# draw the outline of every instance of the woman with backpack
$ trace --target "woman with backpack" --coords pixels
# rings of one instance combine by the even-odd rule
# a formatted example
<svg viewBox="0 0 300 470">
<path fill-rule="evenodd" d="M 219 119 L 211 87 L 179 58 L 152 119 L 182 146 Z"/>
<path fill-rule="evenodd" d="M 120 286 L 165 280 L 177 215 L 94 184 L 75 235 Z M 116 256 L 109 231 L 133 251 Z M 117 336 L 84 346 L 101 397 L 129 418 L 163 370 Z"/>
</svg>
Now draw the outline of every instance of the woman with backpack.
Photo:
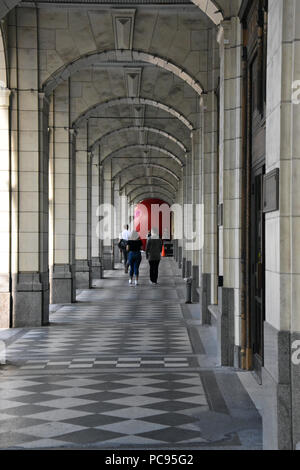
<svg viewBox="0 0 300 470">
<path fill-rule="evenodd" d="M 139 267 L 142 259 L 141 254 L 141 250 L 143 245 L 138 233 L 136 231 L 132 231 L 132 232 L 127 243 L 128 261 L 130 268 L 130 273 L 129 284 L 133 286 L 133 276 L 135 276 L 135 286 L 139 285 L 138 284 L 139 272 Z"/>
</svg>

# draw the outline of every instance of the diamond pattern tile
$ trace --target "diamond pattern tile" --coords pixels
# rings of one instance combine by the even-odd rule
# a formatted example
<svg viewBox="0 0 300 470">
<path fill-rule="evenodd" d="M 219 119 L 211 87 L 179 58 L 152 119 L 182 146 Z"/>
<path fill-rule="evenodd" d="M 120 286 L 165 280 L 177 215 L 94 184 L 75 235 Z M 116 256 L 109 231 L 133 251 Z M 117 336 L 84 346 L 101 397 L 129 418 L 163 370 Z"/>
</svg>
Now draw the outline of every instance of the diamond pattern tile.
<svg viewBox="0 0 300 470">
<path fill-rule="evenodd" d="M 243 427 L 238 419 L 238 426 L 234 424 L 234 419 L 226 409 L 225 401 L 215 381 L 207 381 L 200 367 L 195 345 L 190 338 L 197 338 L 197 334 L 190 334 L 190 324 L 186 319 L 184 307 L 180 303 L 178 289 L 182 288 L 183 282 L 172 260 L 164 259 L 161 264 L 160 287 L 152 288 L 148 283 L 148 266 L 144 261 L 141 266 L 141 286 L 129 290 L 127 278 L 122 271 L 107 272 L 105 279 L 95 281 L 96 289 L 78 292 L 78 304 L 63 305 L 50 315 L 50 327 L 26 329 L 7 348 L 8 364 L 0 369 L 0 449 L 99 448 L 143 448 L 147 447 L 176 449 L 189 444 L 194 447 L 213 446 L 221 441 L 226 443 L 230 435 L 239 448 L 244 448 L 236 430 Z M 227 376 L 228 384 L 234 376 L 233 372 Z M 215 434 L 212 430 L 212 422 L 217 422 Z"/>
</svg>

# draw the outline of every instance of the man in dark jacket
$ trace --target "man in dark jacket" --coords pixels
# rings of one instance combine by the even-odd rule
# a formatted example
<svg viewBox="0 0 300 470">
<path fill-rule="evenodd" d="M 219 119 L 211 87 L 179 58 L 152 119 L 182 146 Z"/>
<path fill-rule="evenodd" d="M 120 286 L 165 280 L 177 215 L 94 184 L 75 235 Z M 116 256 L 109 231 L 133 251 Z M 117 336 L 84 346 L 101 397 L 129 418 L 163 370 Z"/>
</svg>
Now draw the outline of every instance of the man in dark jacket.
<svg viewBox="0 0 300 470">
<path fill-rule="evenodd" d="M 161 257 L 162 245 L 162 241 L 159 236 L 157 229 L 151 229 L 151 237 L 147 239 L 146 252 L 146 256 L 149 262 L 150 268 L 150 284 L 157 285 L 158 274 L 158 270 Z"/>
</svg>

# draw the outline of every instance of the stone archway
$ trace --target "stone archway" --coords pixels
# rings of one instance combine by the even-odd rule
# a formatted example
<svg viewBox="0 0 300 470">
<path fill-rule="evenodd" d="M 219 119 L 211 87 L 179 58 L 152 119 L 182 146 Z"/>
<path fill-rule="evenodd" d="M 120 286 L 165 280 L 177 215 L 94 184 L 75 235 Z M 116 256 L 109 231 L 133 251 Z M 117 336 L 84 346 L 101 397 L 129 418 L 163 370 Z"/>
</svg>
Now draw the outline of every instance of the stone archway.
<svg viewBox="0 0 300 470">
<path fill-rule="evenodd" d="M 183 152 L 187 152 L 187 149 L 183 143 L 178 139 L 169 133 L 164 131 L 157 128 L 150 127 L 144 126 L 130 126 L 126 127 L 122 127 L 114 130 L 102 136 L 95 141 L 91 146 L 89 150 L 92 151 L 99 145 L 101 146 L 101 142 L 108 138 L 111 138 L 120 133 L 129 131 L 136 132 L 147 132 L 151 133 L 158 134 L 175 143 Z"/>
<path fill-rule="evenodd" d="M 117 154 L 120 152 L 129 151 L 135 149 L 140 149 L 143 151 L 149 151 L 153 150 L 154 151 L 162 154 L 168 157 L 174 161 L 175 161 L 181 168 L 184 164 L 180 158 L 171 152 L 161 147 L 156 146 L 147 144 L 135 144 L 133 145 L 129 145 L 122 147 L 119 148 L 107 155 L 101 160 L 101 163 L 104 163 L 107 159 L 112 158 Z"/>
<path fill-rule="evenodd" d="M 177 110 L 161 102 L 153 100 L 140 97 L 132 98 L 125 97 L 123 98 L 113 99 L 106 102 L 96 104 L 85 111 L 73 122 L 73 127 L 76 128 L 95 113 L 100 113 L 111 107 L 124 104 L 130 104 L 134 106 L 139 106 L 143 105 L 157 108 L 170 114 L 182 122 L 182 124 L 192 131 L 194 127 L 192 123 L 181 113 Z"/>
</svg>

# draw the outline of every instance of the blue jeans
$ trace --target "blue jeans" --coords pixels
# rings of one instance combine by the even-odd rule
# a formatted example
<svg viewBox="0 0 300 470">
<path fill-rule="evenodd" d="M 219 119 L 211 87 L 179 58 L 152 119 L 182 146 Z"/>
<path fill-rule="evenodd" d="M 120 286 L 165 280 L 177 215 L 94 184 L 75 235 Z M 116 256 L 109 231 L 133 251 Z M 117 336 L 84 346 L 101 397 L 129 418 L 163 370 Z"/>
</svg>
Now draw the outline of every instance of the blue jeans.
<svg viewBox="0 0 300 470">
<path fill-rule="evenodd" d="M 137 276 L 139 275 L 139 268 L 141 261 L 141 254 L 140 252 L 136 252 L 130 251 L 128 255 L 128 263 L 130 267 L 130 278 L 131 276 L 132 278 L 134 273 L 136 277 Z"/>
</svg>

